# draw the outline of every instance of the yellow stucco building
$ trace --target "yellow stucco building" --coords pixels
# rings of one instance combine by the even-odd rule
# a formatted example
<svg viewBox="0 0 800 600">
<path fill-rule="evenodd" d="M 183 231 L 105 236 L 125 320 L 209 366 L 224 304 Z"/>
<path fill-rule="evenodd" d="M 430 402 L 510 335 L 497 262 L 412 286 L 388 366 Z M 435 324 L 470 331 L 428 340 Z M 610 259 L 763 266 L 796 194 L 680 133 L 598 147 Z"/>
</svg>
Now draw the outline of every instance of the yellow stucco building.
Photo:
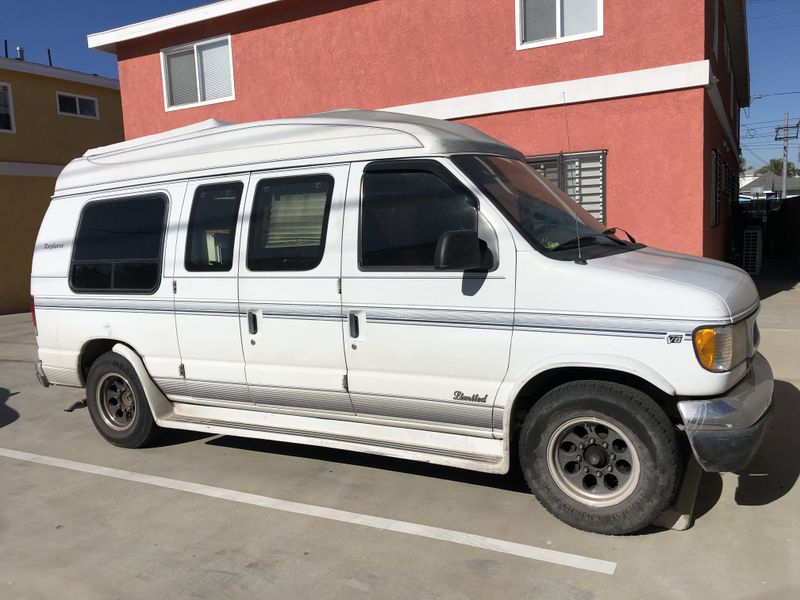
<svg viewBox="0 0 800 600">
<path fill-rule="evenodd" d="M 124 139 L 119 85 L 117 80 L 15 59 L 0 58 L 0 314 L 30 310 L 29 290 L 32 253 L 38 229 L 53 192 L 56 178 L 64 165 L 90 148 L 110 144 Z"/>
</svg>

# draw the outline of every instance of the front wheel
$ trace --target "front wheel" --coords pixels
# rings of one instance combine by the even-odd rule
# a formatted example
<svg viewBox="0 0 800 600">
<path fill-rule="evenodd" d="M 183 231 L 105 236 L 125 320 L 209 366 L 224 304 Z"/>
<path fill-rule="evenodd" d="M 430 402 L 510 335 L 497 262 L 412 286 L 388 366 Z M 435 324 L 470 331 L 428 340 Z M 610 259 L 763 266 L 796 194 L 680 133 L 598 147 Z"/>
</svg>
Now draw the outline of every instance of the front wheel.
<svg viewBox="0 0 800 600">
<path fill-rule="evenodd" d="M 128 360 L 115 352 L 107 352 L 99 357 L 90 368 L 86 384 L 88 410 L 97 430 L 106 440 L 115 445 L 130 448 L 137 448 L 152 442 L 160 431 L 153 418 L 143 389 L 135 370 Z"/>
<path fill-rule="evenodd" d="M 547 510 L 571 526 L 588 531 L 607 534 L 623 534 L 635 532 L 652 523 L 669 505 L 677 490 L 681 473 L 680 451 L 676 432 L 666 415 L 650 397 L 635 389 L 619 384 L 596 381 L 579 381 L 565 384 L 552 390 L 536 403 L 526 418 L 520 434 L 519 449 L 522 470 L 533 493 Z"/>
</svg>

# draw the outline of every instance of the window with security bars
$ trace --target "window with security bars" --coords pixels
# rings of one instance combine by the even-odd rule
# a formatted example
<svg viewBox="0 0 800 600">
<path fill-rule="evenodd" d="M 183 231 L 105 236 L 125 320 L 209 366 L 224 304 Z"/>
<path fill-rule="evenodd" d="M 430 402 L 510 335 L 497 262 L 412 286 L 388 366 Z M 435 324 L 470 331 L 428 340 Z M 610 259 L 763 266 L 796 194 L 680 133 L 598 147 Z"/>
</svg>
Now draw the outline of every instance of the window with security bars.
<svg viewBox="0 0 800 600">
<path fill-rule="evenodd" d="M 557 186 L 602 223 L 606 222 L 606 150 L 596 151 L 573 153 L 565 153 L 528 157 L 527 162 L 551 182 Z"/>
<path fill-rule="evenodd" d="M 162 51 L 166 108 L 185 107 L 205 103 L 232 99 L 234 94 L 231 56 L 230 49 L 230 37 L 225 37 L 196 43 Z"/>
<path fill-rule="evenodd" d="M 722 159 L 720 153 L 716 150 L 712 150 L 711 161 L 711 227 L 716 227 L 721 224 L 723 209 L 730 211 L 730 207 L 739 194 L 738 178 L 737 173 L 731 166 Z"/>
</svg>

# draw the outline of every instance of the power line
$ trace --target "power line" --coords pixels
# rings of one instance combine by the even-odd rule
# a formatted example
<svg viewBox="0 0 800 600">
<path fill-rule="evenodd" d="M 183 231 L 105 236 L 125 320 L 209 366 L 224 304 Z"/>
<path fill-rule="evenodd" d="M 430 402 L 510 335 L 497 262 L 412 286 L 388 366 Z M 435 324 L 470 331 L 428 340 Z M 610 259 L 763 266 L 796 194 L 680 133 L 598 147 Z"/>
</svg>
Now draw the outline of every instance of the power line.
<svg viewBox="0 0 800 600">
<path fill-rule="evenodd" d="M 749 31 L 749 33 L 756 33 L 773 31 L 789 29 L 800 28 L 800 25 L 785 25 L 787 26 L 773 27 L 766 28 L 760 29 L 754 29 Z"/>
<path fill-rule="evenodd" d="M 783 119 L 771 119 L 773 120 L 757 121 L 742 121 L 741 126 L 759 125 L 766 124 L 779 123 L 783 122 Z M 790 117 L 790 120 L 800 120 L 800 117 Z"/>
<path fill-rule="evenodd" d="M 770 162 L 764 159 L 751 149 L 750 149 L 748 145 L 744 144 L 741 145 L 746 149 L 749 150 L 752 155 L 766 165 L 767 164 Z"/>
<path fill-rule="evenodd" d="M 787 92 L 779 92 L 760 94 L 756 95 L 751 99 L 759 99 L 765 97 L 774 96 L 791 95 L 800 94 L 800 91 L 789 91 Z M 800 27 L 800 25 L 797 26 Z"/>
<path fill-rule="evenodd" d="M 797 11 L 792 11 L 780 13 L 776 13 L 768 15 L 762 15 L 753 17 L 749 17 L 748 20 L 752 21 L 753 20 L 765 19 L 796 14 L 800 14 L 800 10 L 795 10 Z"/>
</svg>

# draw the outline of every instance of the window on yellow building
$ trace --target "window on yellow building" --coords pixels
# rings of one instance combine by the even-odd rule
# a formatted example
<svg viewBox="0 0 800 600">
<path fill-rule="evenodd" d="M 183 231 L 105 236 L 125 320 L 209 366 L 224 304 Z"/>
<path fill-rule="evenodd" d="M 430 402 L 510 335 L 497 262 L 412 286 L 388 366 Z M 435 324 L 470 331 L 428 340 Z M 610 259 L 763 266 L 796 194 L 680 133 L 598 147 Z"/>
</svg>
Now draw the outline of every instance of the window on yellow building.
<svg viewBox="0 0 800 600">
<path fill-rule="evenodd" d="M 10 84 L 0 82 L 0 132 L 12 133 L 15 132 L 15 126 L 13 110 L 13 103 Z"/>
<path fill-rule="evenodd" d="M 80 96 L 73 94 L 57 92 L 57 100 L 58 114 L 76 116 L 95 119 L 99 118 L 98 102 L 97 98 Z"/>
</svg>

